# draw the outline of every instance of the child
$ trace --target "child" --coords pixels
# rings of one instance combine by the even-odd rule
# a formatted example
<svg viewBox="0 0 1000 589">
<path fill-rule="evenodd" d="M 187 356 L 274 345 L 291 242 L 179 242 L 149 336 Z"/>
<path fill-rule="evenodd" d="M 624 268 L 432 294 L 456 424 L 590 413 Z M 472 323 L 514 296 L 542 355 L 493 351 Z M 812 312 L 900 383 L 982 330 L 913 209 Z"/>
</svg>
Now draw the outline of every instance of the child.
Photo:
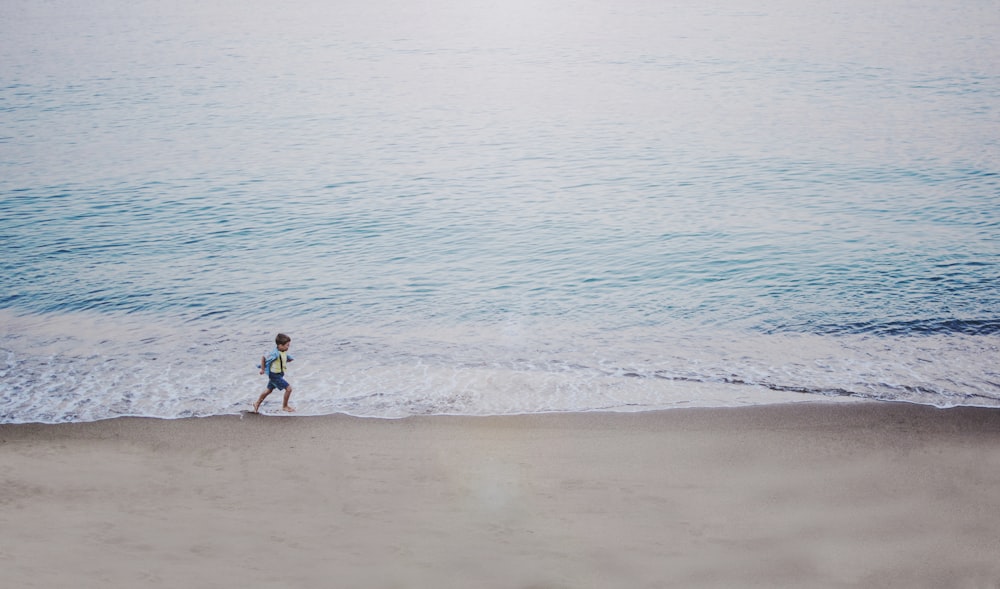
<svg viewBox="0 0 1000 589">
<path fill-rule="evenodd" d="M 275 338 L 276 348 L 267 356 L 261 357 L 260 372 L 261 376 L 267 371 L 269 381 L 266 389 L 253 405 L 253 412 L 258 414 L 260 405 L 271 392 L 276 388 L 284 391 L 283 410 L 287 412 L 295 411 L 288 403 L 293 387 L 283 378 L 288 363 L 293 362 L 293 357 L 287 353 L 290 346 L 291 338 L 280 332 Z"/>
</svg>

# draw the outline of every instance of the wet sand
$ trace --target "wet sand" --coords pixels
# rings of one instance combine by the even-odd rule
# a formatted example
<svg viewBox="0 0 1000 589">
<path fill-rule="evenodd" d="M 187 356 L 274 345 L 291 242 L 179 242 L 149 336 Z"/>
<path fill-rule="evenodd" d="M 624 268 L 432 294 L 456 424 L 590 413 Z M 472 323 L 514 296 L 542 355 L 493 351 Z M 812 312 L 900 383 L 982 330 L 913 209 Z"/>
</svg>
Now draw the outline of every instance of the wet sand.
<svg viewBox="0 0 1000 589">
<path fill-rule="evenodd" d="M 568 414 L 478 418 L 424 417 L 399 420 L 259 415 L 173 420 L 126 418 L 85 424 L 0 425 L 0 570 L 8 587 L 397 587 L 472 588 L 819 587 L 1000 587 L 1000 409 L 939 409 L 912 405 L 861 402 L 718 409 L 686 409 L 637 414 Z"/>
</svg>

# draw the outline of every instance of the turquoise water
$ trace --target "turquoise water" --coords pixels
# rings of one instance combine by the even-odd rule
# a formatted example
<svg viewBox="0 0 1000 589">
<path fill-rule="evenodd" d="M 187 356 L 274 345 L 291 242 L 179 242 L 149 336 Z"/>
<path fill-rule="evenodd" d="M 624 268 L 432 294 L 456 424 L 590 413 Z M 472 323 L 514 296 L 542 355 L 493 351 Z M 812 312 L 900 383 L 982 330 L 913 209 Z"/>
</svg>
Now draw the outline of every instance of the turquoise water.
<svg viewBox="0 0 1000 589">
<path fill-rule="evenodd" d="M 893 399 L 940 405 L 1000 405 L 1000 149 L 998 143 L 1000 16 L 992 2 L 937 3 L 627 2 L 347 2 L 135 3 L 7 2 L 0 9 L 0 305 L 2 321 L 0 422 L 89 420 L 124 415 L 178 417 L 244 410 L 265 384 L 252 368 L 279 330 L 293 335 L 295 401 L 300 411 L 397 417 L 417 413 L 481 414 L 734 405 L 821 399 Z"/>
</svg>

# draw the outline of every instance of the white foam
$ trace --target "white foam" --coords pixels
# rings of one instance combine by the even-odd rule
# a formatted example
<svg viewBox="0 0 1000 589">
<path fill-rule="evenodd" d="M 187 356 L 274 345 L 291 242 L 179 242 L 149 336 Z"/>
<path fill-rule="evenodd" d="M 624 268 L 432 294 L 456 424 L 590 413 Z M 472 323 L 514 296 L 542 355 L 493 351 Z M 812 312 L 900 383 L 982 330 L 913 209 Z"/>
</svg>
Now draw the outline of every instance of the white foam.
<svg viewBox="0 0 1000 589">
<path fill-rule="evenodd" d="M 287 376 L 294 386 L 293 403 L 304 415 L 338 413 L 389 418 L 418 414 L 482 415 L 601 410 L 636 411 L 677 407 L 733 406 L 823 400 L 878 399 L 906 401 L 942 406 L 965 405 L 1000 406 L 1000 381 L 993 363 L 1000 341 L 996 336 L 937 336 L 909 337 L 770 335 L 649 329 L 590 332 L 573 325 L 537 325 L 531 330 L 503 325 L 418 329 L 412 326 L 332 332 L 326 327 L 301 325 L 292 333 L 294 361 Z M 0 352 L 5 385 L 0 393 L 0 422 L 86 421 L 127 415 L 172 418 L 235 413 L 248 408 L 267 382 L 256 370 L 260 355 L 272 347 L 273 334 L 255 327 L 194 324 L 173 325 L 152 317 L 109 317 L 91 314 L 19 315 L 3 312 L 4 345 Z M 264 404 L 264 412 L 279 409 L 278 393 Z"/>
</svg>

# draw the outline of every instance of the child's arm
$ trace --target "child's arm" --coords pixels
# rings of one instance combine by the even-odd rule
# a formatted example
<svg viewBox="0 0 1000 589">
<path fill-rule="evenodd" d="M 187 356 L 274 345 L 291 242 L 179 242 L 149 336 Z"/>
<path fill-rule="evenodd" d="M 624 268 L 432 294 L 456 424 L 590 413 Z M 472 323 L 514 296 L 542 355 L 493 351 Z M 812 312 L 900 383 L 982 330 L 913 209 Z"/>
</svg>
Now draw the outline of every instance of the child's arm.
<svg viewBox="0 0 1000 589">
<path fill-rule="evenodd" d="M 260 374 L 263 375 L 266 369 L 266 364 L 267 360 L 265 356 L 262 356 L 260 366 Z"/>
</svg>

